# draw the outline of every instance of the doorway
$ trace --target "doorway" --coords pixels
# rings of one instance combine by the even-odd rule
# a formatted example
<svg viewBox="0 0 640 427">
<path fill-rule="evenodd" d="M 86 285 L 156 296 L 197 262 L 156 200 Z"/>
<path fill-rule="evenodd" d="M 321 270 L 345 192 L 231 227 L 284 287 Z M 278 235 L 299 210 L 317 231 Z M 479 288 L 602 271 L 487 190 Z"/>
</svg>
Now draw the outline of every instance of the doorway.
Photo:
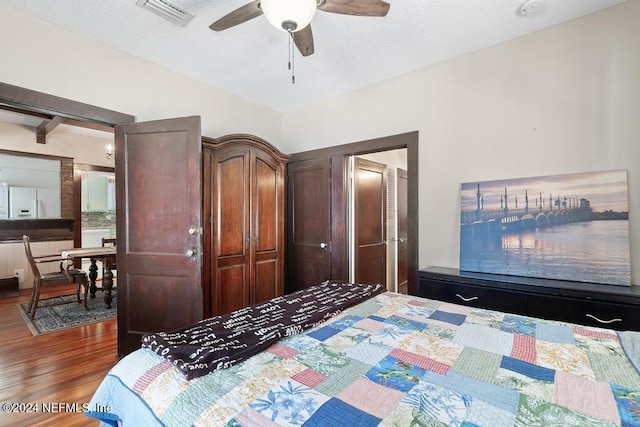
<svg viewBox="0 0 640 427">
<path fill-rule="evenodd" d="M 76 236 L 76 247 L 99 247 L 103 245 L 103 239 L 116 239 L 116 209 L 115 186 L 115 175 L 114 168 L 80 164 L 74 165 L 75 185 L 79 185 L 79 189 L 76 188 L 76 194 L 80 193 L 79 211 L 75 216 L 81 219 L 79 226 L 80 231 Z M 89 272 L 90 259 L 83 259 L 81 268 Z M 101 280 L 103 269 L 99 267 L 97 280 Z"/>
<path fill-rule="evenodd" d="M 407 148 L 349 156 L 349 185 L 348 189 L 349 211 L 349 273 L 350 281 L 361 283 L 382 283 L 389 291 L 407 293 L 407 218 Z"/>
<path fill-rule="evenodd" d="M 349 185 L 348 165 L 350 156 L 401 149 L 406 149 L 406 197 L 403 201 L 406 205 L 406 220 L 401 223 L 409 239 L 404 238 L 404 252 L 400 246 L 398 256 L 405 256 L 397 261 L 403 263 L 402 272 L 406 271 L 406 277 L 397 280 L 403 284 L 397 288 L 411 294 L 417 294 L 417 275 L 419 254 L 418 241 L 418 178 L 419 174 L 418 149 L 419 133 L 414 131 L 363 141 L 293 154 L 287 164 L 288 210 L 287 226 L 288 234 L 288 272 L 286 288 L 288 292 L 300 290 L 326 279 L 350 281 L 349 252 L 350 244 L 349 203 L 348 199 Z M 306 262 L 311 258 L 315 262 Z"/>
</svg>

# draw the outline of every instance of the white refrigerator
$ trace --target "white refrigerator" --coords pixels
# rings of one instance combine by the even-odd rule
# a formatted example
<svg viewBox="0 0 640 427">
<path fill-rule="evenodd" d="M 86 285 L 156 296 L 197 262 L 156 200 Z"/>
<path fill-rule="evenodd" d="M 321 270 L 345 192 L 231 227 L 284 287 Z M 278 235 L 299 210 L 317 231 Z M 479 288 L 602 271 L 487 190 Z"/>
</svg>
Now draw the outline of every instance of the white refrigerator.
<svg viewBox="0 0 640 427">
<path fill-rule="evenodd" d="M 24 219 L 33 218 L 60 218 L 61 214 L 60 190 L 56 189 L 21 187 L 10 187 L 9 194 L 9 200 L 10 218 Z"/>
</svg>

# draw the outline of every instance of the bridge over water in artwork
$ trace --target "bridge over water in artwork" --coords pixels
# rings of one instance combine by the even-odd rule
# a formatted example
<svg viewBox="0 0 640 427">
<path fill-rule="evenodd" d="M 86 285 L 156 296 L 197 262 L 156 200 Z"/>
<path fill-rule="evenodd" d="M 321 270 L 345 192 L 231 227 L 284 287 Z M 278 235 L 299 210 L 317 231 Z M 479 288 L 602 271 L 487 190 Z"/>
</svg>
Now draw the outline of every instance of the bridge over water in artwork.
<svg viewBox="0 0 640 427">
<path fill-rule="evenodd" d="M 536 206 L 530 208 L 528 195 L 525 191 L 525 207 L 518 208 L 517 196 L 514 200 L 514 207 L 509 207 L 507 188 L 501 198 L 501 208 L 484 209 L 482 194 L 478 183 L 477 198 L 477 207 L 473 210 L 462 210 L 461 215 L 461 233 L 478 233 L 501 234 L 505 232 L 514 232 L 570 223 L 593 220 L 593 213 L 589 200 L 556 196 L 555 200 L 550 194 L 546 204 L 541 195 L 536 201 Z"/>
</svg>

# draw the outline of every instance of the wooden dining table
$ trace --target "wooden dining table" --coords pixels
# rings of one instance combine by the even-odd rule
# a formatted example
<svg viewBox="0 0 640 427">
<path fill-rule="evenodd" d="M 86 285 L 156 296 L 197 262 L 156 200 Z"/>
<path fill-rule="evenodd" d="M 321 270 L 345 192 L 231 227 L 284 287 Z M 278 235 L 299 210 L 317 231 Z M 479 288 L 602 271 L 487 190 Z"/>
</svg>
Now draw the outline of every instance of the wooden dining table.
<svg viewBox="0 0 640 427">
<path fill-rule="evenodd" d="M 89 258 L 91 262 L 88 275 L 90 283 L 89 288 L 91 298 L 95 298 L 96 292 L 98 289 L 96 285 L 97 274 L 98 268 L 96 263 L 99 258 L 104 266 L 104 273 L 102 279 L 102 289 L 104 292 L 104 301 L 107 308 L 111 308 L 113 280 L 113 273 L 110 268 L 112 262 L 116 257 L 116 247 L 88 247 L 86 248 L 76 248 L 63 250 L 61 253 L 63 259 L 66 259 L 66 269 L 73 268 L 74 258 Z"/>
</svg>

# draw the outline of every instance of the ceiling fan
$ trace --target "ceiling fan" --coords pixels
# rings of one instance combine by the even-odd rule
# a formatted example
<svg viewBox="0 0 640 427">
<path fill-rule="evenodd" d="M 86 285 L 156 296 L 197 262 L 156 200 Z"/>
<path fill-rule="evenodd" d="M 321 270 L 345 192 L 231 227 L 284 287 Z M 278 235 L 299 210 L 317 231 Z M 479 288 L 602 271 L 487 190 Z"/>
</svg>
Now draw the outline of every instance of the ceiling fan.
<svg viewBox="0 0 640 427">
<path fill-rule="evenodd" d="M 390 3 L 380 0 L 255 0 L 233 11 L 211 24 L 209 28 L 215 31 L 222 31 L 257 17 L 264 14 L 268 21 L 278 29 L 289 32 L 297 48 L 304 57 L 314 54 L 314 42 L 310 23 L 317 9 L 326 12 L 357 16 L 365 16 L 382 17 L 386 15 L 390 7 Z"/>
</svg>

